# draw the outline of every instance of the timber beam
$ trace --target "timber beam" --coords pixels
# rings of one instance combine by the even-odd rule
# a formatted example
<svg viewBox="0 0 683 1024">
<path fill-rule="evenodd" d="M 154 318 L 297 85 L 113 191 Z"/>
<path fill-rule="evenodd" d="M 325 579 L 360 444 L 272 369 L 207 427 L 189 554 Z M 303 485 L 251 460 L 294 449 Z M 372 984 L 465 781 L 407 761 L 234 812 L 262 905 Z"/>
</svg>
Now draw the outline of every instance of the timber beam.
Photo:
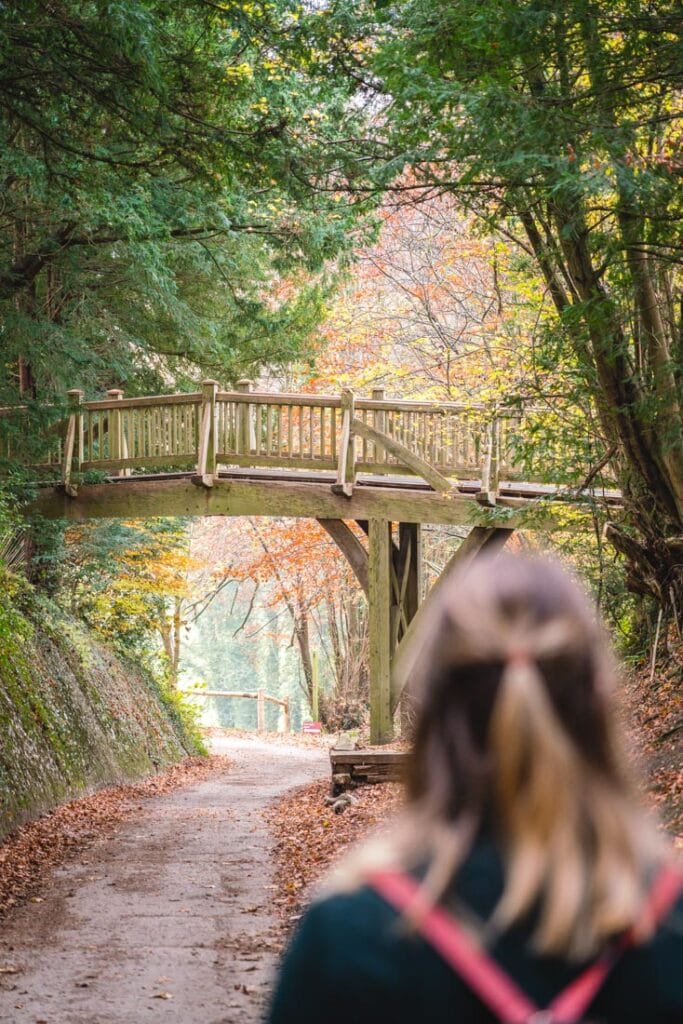
<svg viewBox="0 0 683 1024">
<path fill-rule="evenodd" d="M 343 520 L 323 519 L 318 519 L 319 523 L 328 534 L 346 558 L 367 598 L 368 592 L 368 552 L 358 537 Z"/>
<path fill-rule="evenodd" d="M 48 518 L 81 521 L 93 518 L 112 518 L 139 519 L 182 516 L 263 516 L 358 520 L 384 519 L 395 522 L 464 525 L 485 521 L 486 511 L 480 508 L 473 496 L 467 494 L 443 496 L 433 492 L 406 487 L 356 486 L 351 497 L 332 494 L 328 483 L 318 482 L 214 478 L 212 488 L 199 486 L 189 477 L 129 478 L 98 484 L 81 484 L 75 496 L 69 496 L 61 486 L 40 488 L 31 510 Z M 524 527 L 525 512 L 533 511 L 535 528 L 556 526 L 551 508 L 544 516 L 544 523 L 540 524 L 537 504 L 521 498 L 499 499 L 499 507 L 506 506 L 509 514 L 506 524 L 513 528 Z"/>
</svg>

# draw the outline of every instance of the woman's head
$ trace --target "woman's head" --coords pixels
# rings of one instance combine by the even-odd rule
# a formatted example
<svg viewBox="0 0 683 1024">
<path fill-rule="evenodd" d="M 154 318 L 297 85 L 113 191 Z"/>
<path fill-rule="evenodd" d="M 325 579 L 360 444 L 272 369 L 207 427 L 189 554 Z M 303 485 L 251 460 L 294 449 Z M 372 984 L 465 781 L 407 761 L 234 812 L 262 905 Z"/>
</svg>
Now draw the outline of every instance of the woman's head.
<svg viewBox="0 0 683 1024">
<path fill-rule="evenodd" d="M 415 663 L 409 691 L 416 717 L 415 740 L 409 789 L 411 799 L 425 801 L 437 815 L 453 820 L 464 812 L 498 811 L 507 814 L 507 800 L 533 786 L 536 767 L 544 766 L 542 775 L 561 765 L 620 780 L 620 770 L 614 747 L 610 702 L 614 672 L 607 642 L 585 595 L 571 577 L 550 560 L 504 555 L 497 557 L 482 556 L 444 583 L 432 609 L 426 613 L 421 651 Z"/>
<path fill-rule="evenodd" d="M 582 955 L 598 947 L 605 937 L 633 923 L 642 900 L 645 868 L 656 848 L 653 833 L 639 809 L 622 766 L 611 703 L 615 672 L 606 638 L 582 589 L 557 565 L 549 560 L 502 554 L 497 557 L 482 556 L 444 582 L 430 609 L 425 609 L 409 690 L 415 716 L 414 748 L 408 786 L 410 813 L 419 816 L 424 836 L 431 836 L 431 866 L 425 889 L 434 898 L 448 882 L 477 829 L 484 824 L 497 836 L 505 857 L 507 884 L 493 921 L 504 928 L 534 908 L 538 910 L 537 944 L 542 951 Z"/>
</svg>

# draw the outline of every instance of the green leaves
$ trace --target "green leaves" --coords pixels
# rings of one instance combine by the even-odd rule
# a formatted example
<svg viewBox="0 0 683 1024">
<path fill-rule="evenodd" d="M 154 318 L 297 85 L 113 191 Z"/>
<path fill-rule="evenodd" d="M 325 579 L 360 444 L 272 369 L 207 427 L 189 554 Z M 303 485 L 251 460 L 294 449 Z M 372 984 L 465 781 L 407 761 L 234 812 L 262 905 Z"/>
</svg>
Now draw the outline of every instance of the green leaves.
<svg viewBox="0 0 683 1024">
<path fill-rule="evenodd" d="M 346 158 L 330 149 L 349 90 L 345 82 L 312 80 L 308 72 L 318 55 L 299 5 L 291 2 L 206 4 L 200 0 L 172 6 L 158 0 L 123 0 L 85 4 L 69 0 L 57 10 L 32 0 L 0 7 L 0 177 L 6 184 L 0 240 L 0 309 L 6 316 L 0 339 L 10 378 L 0 382 L 0 401 L 12 401 L 15 383 L 10 374 L 19 359 L 30 365 L 41 397 L 46 400 L 75 385 L 94 393 L 119 383 L 132 392 L 175 378 L 194 381 L 209 372 L 227 383 L 235 373 L 257 372 L 264 359 L 277 362 L 306 354 L 325 266 L 355 242 L 357 213 L 349 204 L 340 205 L 324 178 Z"/>
</svg>

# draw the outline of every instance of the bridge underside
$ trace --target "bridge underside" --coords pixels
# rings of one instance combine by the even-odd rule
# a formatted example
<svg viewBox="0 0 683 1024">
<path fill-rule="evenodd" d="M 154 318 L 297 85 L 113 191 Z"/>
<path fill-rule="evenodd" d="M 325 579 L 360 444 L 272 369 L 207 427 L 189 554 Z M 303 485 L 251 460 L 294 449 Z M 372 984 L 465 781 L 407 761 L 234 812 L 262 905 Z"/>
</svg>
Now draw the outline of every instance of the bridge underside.
<svg viewBox="0 0 683 1024">
<path fill-rule="evenodd" d="M 543 411 L 500 411 L 480 406 L 387 399 L 382 389 L 374 389 L 370 400 L 345 390 L 340 396 L 255 392 L 250 381 L 239 381 L 236 391 L 222 391 L 217 382 L 206 380 L 198 392 L 125 398 L 120 390 L 108 391 L 106 398 L 86 401 L 81 390 L 69 391 L 69 418 L 52 424 L 46 435 L 42 471 L 59 473 L 60 484 L 40 487 L 33 509 L 49 518 L 82 521 L 94 518 L 148 519 L 153 517 L 252 516 L 317 518 L 344 554 L 368 599 L 372 740 L 379 743 L 391 738 L 403 680 L 409 678 L 419 618 L 439 588 L 436 584 L 421 606 L 421 524 L 470 526 L 469 535 L 444 571 L 444 576 L 485 547 L 502 545 L 514 529 L 576 529 L 581 520 L 560 501 L 537 501 L 561 497 L 561 486 L 521 482 L 514 439 Z M 26 409 L 0 409 L 0 423 L 8 427 L 4 455 L 13 458 Z M 103 474 L 100 483 L 85 483 L 91 473 Z M 602 492 L 602 500 L 619 501 L 619 494 Z"/>
<path fill-rule="evenodd" d="M 82 484 L 68 493 L 63 486 L 42 487 L 34 504 L 35 511 L 47 517 L 76 521 L 98 518 L 146 519 L 155 517 L 242 516 L 301 517 L 318 519 L 348 560 L 368 599 L 371 742 L 382 743 L 393 739 L 395 717 L 416 649 L 414 638 L 421 615 L 450 573 L 483 549 L 501 547 L 516 528 L 527 525 L 530 510 L 534 510 L 533 527 L 555 528 L 551 505 L 540 519 L 536 500 L 550 489 L 520 484 L 501 486 L 495 515 L 476 499 L 481 494 L 479 481 L 460 482 L 457 493 L 440 494 L 418 481 L 386 477 L 381 482 L 357 480 L 349 496 L 335 492 L 327 475 L 310 473 L 293 480 L 291 471 L 284 475 L 261 470 L 239 470 L 215 476 L 208 488 L 197 475 L 182 474 L 135 477 L 120 476 L 99 484 Z M 423 523 L 470 526 L 470 533 L 420 606 L 422 566 L 421 527 Z M 365 540 L 346 525 L 353 520 L 361 527 Z"/>
</svg>

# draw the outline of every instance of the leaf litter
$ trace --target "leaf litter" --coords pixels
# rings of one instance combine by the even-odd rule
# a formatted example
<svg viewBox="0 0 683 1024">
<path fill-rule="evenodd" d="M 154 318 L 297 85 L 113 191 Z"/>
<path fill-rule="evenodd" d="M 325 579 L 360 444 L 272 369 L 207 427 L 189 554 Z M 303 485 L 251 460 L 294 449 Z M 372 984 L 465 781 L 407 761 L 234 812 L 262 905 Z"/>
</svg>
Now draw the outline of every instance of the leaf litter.
<svg viewBox="0 0 683 1024">
<path fill-rule="evenodd" d="M 88 796 L 70 801 L 17 829 L 0 846 L 0 918 L 17 905 L 28 901 L 36 903 L 43 902 L 38 894 L 51 871 L 67 860 L 82 853 L 100 837 L 111 833 L 118 824 L 135 816 L 142 808 L 143 801 L 227 772 L 231 765 L 230 759 L 222 756 L 190 757 L 141 782 L 105 787 Z M 0 973 L 12 973 L 12 965 L 0 965 Z"/>
</svg>

